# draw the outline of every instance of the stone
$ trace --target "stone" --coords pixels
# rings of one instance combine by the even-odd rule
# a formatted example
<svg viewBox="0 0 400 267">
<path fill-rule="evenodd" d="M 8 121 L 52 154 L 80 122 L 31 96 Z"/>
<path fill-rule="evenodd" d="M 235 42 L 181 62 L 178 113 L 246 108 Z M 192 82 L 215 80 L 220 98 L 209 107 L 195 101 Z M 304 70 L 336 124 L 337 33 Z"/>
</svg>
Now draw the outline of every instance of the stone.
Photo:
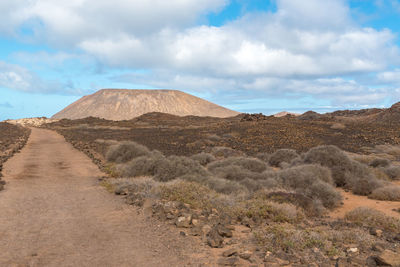
<svg viewBox="0 0 400 267">
<path fill-rule="evenodd" d="M 248 260 L 252 257 L 253 253 L 250 251 L 247 250 L 239 253 L 239 257 L 243 259 Z"/>
<path fill-rule="evenodd" d="M 237 250 L 235 248 L 231 248 L 227 250 L 222 253 L 222 256 L 226 257 L 230 257 L 234 255 L 237 255 Z"/>
<path fill-rule="evenodd" d="M 400 241 L 400 233 L 399 233 L 395 235 L 393 239 L 396 241 Z"/>
<path fill-rule="evenodd" d="M 199 224 L 199 220 L 197 219 L 192 219 L 192 223 L 195 227 L 196 226 Z"/>
<path fill-rule="evenodd" d="M 368 267 L 376 267 L 377 265 L 376 260 L 375 262 L 375 257 L 373 256 L 368 257 L 366 260 L 366 264 L 364 264 Z"/>
<path fill-rule="evenodd" d="M 375 257 L 375 262 L 376 260 L 377 265 L 386 265 L 396 267 L 400 267 L 400 251 L 395 252 L 386 249 L 379 255 Z"/>
<path fill-rule="evenodd" d="M 350 247 L 352 248 L 348 248 L 347 251 L 346 249 L 347 253 L 357 253 L 358 252 L 358 248 L 354 247 Z"/>
<path fill-rule="evenodd" d="M 372 250 L 375 251 L 380 252 L 384 251 L 384 246 L 380 244 L 375 244 L 372 246 Z"/>
<path fill-rule="evenodd" d="M 374 228 L 370 228 L 369 232 L 371 233 L 369 234 L 379 237 L 381 237 L 383 232 L 382 230 Z"/>
<path fill-rule="evenodd" d="M 218 260 L 218 265 L 223 266 L 237 266 L 239 263 L 239 259 L 236 257 L 229 257 L 227 258 L 222 258 Z"/>
<path fill-rule="evenodd" d="M 232 230 L 228 229 L 228 228 L 221 224 L 219 224 L 215 226 L 217 231 L 218 231 L 219 235 L 221 235 L 223 237 L 227 237 L 229 238 L 233 236 Z"/>
<path fill-rule="evenodd" d="M 191 214 L 183 214 L 183 215 L 177 218 L 175 222 L 176 226 L 180 228 L 189 228 L 191 226 L 192 216 Z"/>
<path fill-rule="evenodd" d="M 207 242 L 210 247 L 217 248 L 222 248 L 223 246 L 223 242 L 224 240 L 222 236 L 218 233 L 217 229 L 214 228 L 213 227 L 207 235 Z"/>
</svg>

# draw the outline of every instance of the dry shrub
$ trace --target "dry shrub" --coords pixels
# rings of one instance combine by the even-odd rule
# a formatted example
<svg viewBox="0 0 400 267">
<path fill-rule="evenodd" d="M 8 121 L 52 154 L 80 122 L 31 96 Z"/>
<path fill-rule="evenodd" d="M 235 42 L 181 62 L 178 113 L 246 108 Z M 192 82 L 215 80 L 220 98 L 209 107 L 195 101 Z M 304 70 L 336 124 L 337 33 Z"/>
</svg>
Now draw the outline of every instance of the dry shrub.
<svg viewBox="0 0 400 267">
<path fill-rule="evenodd" d="M 162 166 L 168 160 L 159 152 L 152 151 L 148 156 L 144 156 L 138 157 L 126 163 L 117 165 L 117 169 L 118 173 L 121 173 L 123 177 L 149 176 L 155 176 L 158 166 Z"/>
<path fill-rule="evenodd" d="M 184 175 L 191 174 L 196 174 L 204 176 L 208 176 L 209 174 L 198 162 L 191 159 L 187 157 L 181 156 L 171 156 L 164 160 L 160 161 L 155 171 L 155 176 L 154 178 L 158 181 L 166 182 L 177 178 Z"/>
<path fill-rule="evenodd" d="M 366 165 L 350 159 L 344 152 L 335 146 L 329 145 L 323 145 L 325 146 L 320 146 L 310 149 L 304 156 L 304 163 L 316 163 L 331 169 L 333 178 L 337 186 L 344 186 L 352 190 L 353 193 L 360 195 L 368 195 L 376 188 L 383 186 L 382 182 L 376 179 L 373 173 Z"/>
<path fill-rule="evenodd" d="M 380 158 L 376 158 L 370 162 L 369 166 L 376 168 L 377 167 L 386 167 L 390 165 L 391 163 L 388 159 Z"/>
<path fill-rule="evenodd" d="M 303 209 L 307 215 L 312 216 L 320 216 L 324 214 L 326 210 L 322 204 L 320 200 L 316 200 L 306 196 L 300 193 L 293 192 L 276 189 L 277 191 L 267 192 L 269 191 L 261 191 L 257 192 L 258 197 L 262 197 L 267 200 L 269 200 L 280 203 L 290 203 L 294 205 Z"/>
<path fill-rule="evenodd" d="M 286 188 L 294 190 L 298 193 L 302 194 L 315 200 L 320 200 L 325 208 L 333 208 L 339 206 L 342 198 L 339 192 L 334 188 L 330 170 L 327 168 L 317 165 L 302 165 L 283 170 L 279 172 L 279 176 L 282 183 Z"/>
<path fill-rule="evenodd" d="M 371 194 L 374 189 L 381 187 L 385 184 L 380 180 L 376 179 L 373 173 L 368 166 L 365 165 L 358 162 L 352 161 L 351 164 L 351 169 L 346 172 L 345 175 L 346 183 L 345 187 L 351 189 L 354 194 L 361 195 L 367 195 Z"/>
<path fill-rule="evenodd" d="M 207 176 L 195 174 L 188 174 L 190 175 L 185 175 L 178 178 L 182 180 L 190 182 L 195 182 L 204 185 L 217 192 L 220 193 L 228 195 L 232 194 L 236 196 L 244 196 L 248 194 L 248 191 L 245 186 L 242 185 L 237 182 L 224 179 L 212 176 Z"/>
<path fill-rule="evenodd" d="M 217 193 L 207 187 L 195 182 L 190 182 L 177 180 L 172 182 L 160 185 L 159 190 L 161 199 L 169 201 L 175 201 L 190 205 L 192 208 L 207 209 L 212 208 L 212 204 L 211 200 L 217 196 Z"/>
<path fill-rule="evenodd" d="M 192 156 L 191 155 L 191 160 L 192 159 L 198 162 L 203 166 L 204 166 L 216 160 L 214 156 L 212 154 L 203 152 L 202 153 L 196 154 Z"/>
<path fill-rule="evenodd" d="M 400 146 L 398 145 L 378 145 L 374 148 L 373 152 L 378 153 L 383 153 L 394 156 L 395 158 L 399 158 L 400 156 Z"/>
<path fill-rule="evenodd" d="M 400 201 L 400 186 L 390 185 L 382 187 L 381 187 L 373 191 L 371 195 L 369 195 L 369 198 L 380 200 L 393 201 Z"/>
<path fill-rule="evenodd" d="M 279 167 L 281 163 L 286 162 L 284 163 L 289 163 L 296 158 L 299 157 L 299 156 L 295 150 L 291 149 L 279 149 L 270 156 L 269 163 L 272 166 Z"/>
<path fill-rule="evenodd" d="M 374 168 L 370 167 L 370 170 L 373 175 L 374 176 L 379 180 L 385 181 L 389 181 L 390 179 L 390 178 L 385 172 L 383 168 Z"/>
<path fill-rule="evenodd" d="M 242 203 L 237 210 L 237 215 L 239 219 L 243 219 L 245 217 L 252 219 L 255 223 L 262 223 L 266 221 L 296 223 L 301 221 L 305 218 L 303 212 L 294 205 L 287 203 L 280 203 L 274 202 L 261 198 L 256 197 Z"/>
<path fill-rule="evenodd" d="M 150 152 L 148 148 L 144 146 L 134 142 L 130 141 L 125 141 L 118 144 L 110 146 L 106 154 L 106 159 L 111 162 L 120 163 L 124 163 L 129 161 L 137 157 L 148 155 Z"/>
<path fill-rule="evenodd" d="M 136 193 L 140 193 L 146 196 L 147 197 L 153 196 L 152 190 L 158 186 L 158 183 L 151 178 L 149 177 L 138 177 L 140 178 L 131 179 L 127 178 L 109 179 L 106 181 L 110 184 L 115 188 L 115 193 L 120 194 L 124 193 L 127 194 Z"/>
<path fill-rule="evenodd" d="M 233 149 L 228 147 L 213 147 L 211 150 L 211 154 L 218 158 L 222 158 L 235 157 L 244 156 L 244 153 L 238 150 Z"/>
<path fill-rule="evenodd" d="M 400 180 L 400 166 L 389 166 L 383 169 L 383 170 L 388 177 L 392 180 Z"/>
<path fill-rule="evenodd" d="M 230 166 L 237 166 L 249 171 L 253 172 L 257 172 L 260 173 L 266 170 L 267 168 L 266 164 L 260 160 L 255 158 L 239 157 L 231 157 L 222 160 L 216 161 L 212 163 L 207 166 L 210 171 L 212 171 L 218 168 Z"/>
<path fill-rule="evenodd" d="M 239 181 L 243 180 L 247 178 L 251 178 L 256 175 L 255 174 L 238 166 L 231 165 L 209 169 L 212 173 L 218 177 L 226 179 L 232 181 Z"/>
<path fill-rule="evenodd" d="M 346 174 L 352 167 L 352 162 L 348 156 L 341 150 L 335 146 L 328 145 L 321 146 L 315 147 L 309 150 L 304 156 L 304 163 L 315 164 L 319 164 L 323 166 L 327 167 L 331 169 L 333 178 L 337 186 L 342 186 L 346 184 Z"/>
<path fill-rule="evenodd" d="M 266 152 L 259 152 L 261 153 L 257 153 L 255 157 L 263 161 L 268 163 L 270 159 L 271 156 L 272 155 Z"/>
<path fill-rule="evenodd" d="M 345 219 L 352 222 L 356 223 L 360 225 L 364 225 L 369 227 L 373 227 L 385 229 L 391 231 L 395 231 L 395 232 L 400 230 L 400 220 L 386 215 L 384 213 L 377 210 L 366 207 L 359 207 L 345 214 Z"/>
<path fill-rule="evenodd" d="M 260 173 L 252 172 L 239 166 L 231 165 L 226 166 L 214 168 L 210 170 L 215 176 L 229 180 L 234 181 L 241 181 L 245 179 L 258 180 L 256 181 L 266 180 L 270 178 L 274 178 L 277 176 L 271 173 L 273 172 L 267 171 Z"/>
<path fill-rule="evenodd" d="M 310 229 L 302 230 L 304 229 L 298 229 L 294 226 L 289 224 L 272 224 L 264 227 L 255 232 L 255 237 L 259 245 L 266 250 L 276 252 L 292 250 L 297 251 L 302 251 L 305 249 L 318 248 L 323 250 L 326 249 L 329 243 L 325 235 L 321 232 Z"/>
</svg>

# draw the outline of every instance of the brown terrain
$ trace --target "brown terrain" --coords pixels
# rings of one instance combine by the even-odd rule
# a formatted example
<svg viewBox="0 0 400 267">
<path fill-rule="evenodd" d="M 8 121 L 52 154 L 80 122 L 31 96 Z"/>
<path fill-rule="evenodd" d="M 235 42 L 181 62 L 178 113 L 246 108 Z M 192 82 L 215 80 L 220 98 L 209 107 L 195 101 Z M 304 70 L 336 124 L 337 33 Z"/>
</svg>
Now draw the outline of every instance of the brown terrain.
<svg viewBox="0 0 400 267">
<path fill-rule="evenodd" d="M 112 89 L 103 89 L 91 95 L 85 96 L 67 107 L 63 110 L 53 116 L 53 119 L 79 119 L 91 116 L 113 120 L 128 120 L 150 112 L 162 112 L 182 116 L 189 115 L 219 117 L 228 117 L 237 115 L 239 113 L 217 105 L 202 99 L 177 90 L 134 90 Z"/>
<path fill-rule="evenodd" d="M 282 148 L 290 148 L 302 153 L 321 145 L 334 145 L 345 151 L 351 159 L 368 165 L 373 158 L 385 158 L 397 166 L 400 160 L 400 120 L 397 120 L 399 104 L 394 104 L 391 108 L 355 111 L 342 111 L 326 114 L 308 112 L 300 116 L 289 114 L 281 117 L 267 116 L 260 114 L 242 114 L 227 118 L 188 116 L 179 116 L 156 112 L 145 114 L 131 120 L 113 121 L 91 117 L 77 120 L 64 119 L 43 126 L 57 131 L 64 136 L 66 140 L 85 153 L 104 171 L 115 178 L 119 176 L 114 167 L 106 158 L 110 145 L 125 141 L 134 141 L 147 147 L 152 150 L 159 150 L 166 156 L 176 155 L 189 157 L 202 152 L 211 152 L 220 147 L 229 147 L 238 155 L 256 156 L 260 153 L 270 154 Z M 400 220 L 392 223 L 389 218 L 400 219 L 400 202 L 371 199 L 364 195 L 356 195 L 347 189 L 336 188 L 343 198 L 340 206 L 331 210 L 321 218 L 309 218 L 305 224 L 289 222 L 276 224 L 276 219 L 265 219 L 266 226 L 259 222 L 249 222 L 242 217 L 227 221 L 235 229 L 232 240 L 226 237 L 221 246 L 214 244 L 210 237 L 213 230 L 205 237 L 199 236 L 214 249 L 210 253 L 217 258 L 232 247 L 232 256 L 222 257 L 221 264 L 235 265 L 265 262 L 266 266 L 277 266 L 312 262 L 318 265 L 335 266 L 375 266 L 400 261 L 395 255 L 400 251 L 395 249 L 400 241 Z M 128 203 L 141 206 L 142 193 L 137 190 L 136 179 L 126 178 L 120 187 L 120 181 L 111 179 L 107 187 L 126 198 Z M 177 213 L 170 213 L 167 204 L 169 200 L 162 199 L 159 205 L 156 199 L 152 210 L 155 216 L 181 227 L 177 220 L 186 220 L 185 214 L 191 213 L 196 214 L 196 210 L 178 209 L 182 217 L 175 217 Z M 361 215 L 346 215 L 360 207 L 366 207 L 383 213 L 370 215 L 359 210 Z M 298 196 L 276 191 L 274 201 L 280 202 L 282 197 L 284 202 Z M 214 227 L 227 222 L 215 222 L 213 218 L 226 215 L 205 215 L 205 224 Z M 297 236 L 298 242 L 306 247 L 291 245 L 289 235 Z M 275 242 L 284 252 L 270 248 L 267 242 Z M 385 180 L 389 179 L 379 170 L 367 167 Z M 245 252 L 251 254 L 250 261 L 243 261 L 242 257 Z M 313 241 L 303 235 L 315 235 L 320 237 Z M 274 238 L 288 238 L 286 239 L 263 239 L 264 235 Z M 392 186 L 400 185 L 398 181 L 392 181 Z M 197 230 L 197 226 L 191 225 L 189 229 Z M 335 235 L 341 235 L 340 242 L 336 239 Z M 325 237 L 319 236 L 321 232 L 327 233 Z M 390 225 L 386 226 L 380 223 L 385 221 Z M 281 230 L 282 224 L 287 230 Z M 321 254 L 320 249 L 327 250 Z M 189 186 L 183 183 L 182 187 Z M 334 247 L 330 247 L 333 241 Z"/>
<path fill-rule="evenodd" d="M 260 114 L 241 114 L 232 116 L 180 116 L 158 112 L 152 107 L 150 112 L 131 119 L 108 120 L 83 114 L 80 119 L 41 120 L 39 124 L 31 120 L 26 125 L 41 125 L 42 129 L 34 128 L 25 149 L 5 163 L 4 171 L 6 183 L 5 191 L 0 193 L 0 232 L 2 236 L 0 265 L 10 266 L 95 266 L 178 266 L 203 264 L 207 266 L 389 266 L 400 266 L 400 103 L 389 108 L 352 111 L 340 111 L 324 114 L 309 111 L 299 116 L 287 114 L 281 117 L 267 116 Z M 328 155 L 320 155 L 311 162 L 313 149 L 335 153 L 332 164 Z M 333 175 L 338 172 L 347 177 L 344 184 Z M 339 148 L 324 147 L 320 145 L 333 145 Z"/>
<path fill-rule="evenodd" d="M 30 130 L 26 128 L 22 127 L 18 125 L 14 125 L 4 122 L 0 122 L 0 192 L 4 187 L 5 182 L 2 180 L 2 172 L 3 164 L 16 153 L 24 146 L 30 134 Z"/>
<path fill-rule="evenodd" d="M 203 249 L 188 237 L 179 236 L 179 232 L 165 225 L 157 224 L 148 219 L 135 208 L 127 205 L 121 199 L 111 196 L 99 183 L 99 178 L 103 175 L 93 163 L 83 154 L 74 149 L 60 135 L 48 130 L 32 129 L 32 133 L 26 146 L 20 153 L 5 164 L 4 173 L 7 187 L 0 195 L 0 252 L 0 266 L 174 266 L 195 265 L 195 260 L 191 257 Z"/>
</svg>

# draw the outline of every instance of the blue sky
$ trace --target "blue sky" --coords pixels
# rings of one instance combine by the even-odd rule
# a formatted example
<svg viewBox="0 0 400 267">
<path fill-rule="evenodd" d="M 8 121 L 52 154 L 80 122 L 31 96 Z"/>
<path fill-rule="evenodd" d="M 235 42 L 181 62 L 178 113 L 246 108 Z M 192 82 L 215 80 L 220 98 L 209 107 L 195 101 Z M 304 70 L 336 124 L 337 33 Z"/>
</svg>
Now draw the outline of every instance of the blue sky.
<svg viewBox="0 0 400 267">
<path fill-rule="evenodd" d="M 400 100 L 400 0 L 378 0 L 374 1 L 358 0 L 254 0 L 250 1 L 238 0 L 147 0 L 113 0 L 15 0 L 0 2 L 0 119 L 45 116 L 49 117 L 82 96 L 104 88 L 178 89 L 207 99 L 221 105 L 243 112 L 260 112 L 270 114 L 284 110 L 302 112 L 312 109 L 321 112 L 339 109 L 352 109 L 374 107 L 387 107 Z"/>
</svg>

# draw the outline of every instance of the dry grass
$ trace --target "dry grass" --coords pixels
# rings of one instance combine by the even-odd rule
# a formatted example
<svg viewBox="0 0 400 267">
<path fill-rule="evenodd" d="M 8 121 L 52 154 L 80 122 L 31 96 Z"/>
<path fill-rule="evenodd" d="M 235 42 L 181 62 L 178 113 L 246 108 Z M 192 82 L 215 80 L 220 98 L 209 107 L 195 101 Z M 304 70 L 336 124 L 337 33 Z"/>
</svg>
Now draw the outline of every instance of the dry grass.
<svg viewBox="0 0 400 267">
<path fill-rule="evenodd" d="M 216 159 L 212 154 L 203 152 L 202 153 L 196 154 L 192 156 L 191 155 L 191 160 L 192 159 L 198 162 L 203 166 L 205 166 L 212 162 L 216 160 Z"/>
<path fill-rule="evenodd" d="M 148 148 L 144 146 L 134 142 L 130 141 L 126 141 L 115 145 L 110 146 L 106 154 L 106 159 L 110 162 L 120 163 L 124 163 L 129 161 L 137 157 L 148 155 L 150 152 Z"/>
<path fill-rule="evenodd" d="M 291 149 L 280 149 L 278 150 L 270 156 L 269 160 L 269 164 L 272 166 L 279 167 L 283 163 L 289 163 L 293 160 L 299 156 L 295 150 Z"/>
<path fill-rule="evenodd" d="M 371 195 L 369 195 L 369 198 L 380 200 L 391 201 L 400 201 L 400 186 L 393 185 L 389 185 L 387 186 L 381 187 L 373 191 Z"/>
<path fill-rule="evenodd" d="M 187 204 L 196 209 L 210 209 L 213 207 L 212 203 L 212 199 L 217 197 L 217 193 L 209 188 L 194 182 L 181 181 L 177 180 L 166 184 L 160 185 L 159 190 L 161 199 L 169 201 L 177 201 L 182 203 Z"/>
<path fill-rule="evenodd" d="M 379 228 L 395 232 L 400 230 L 400 220 L 386 215 L 380 211 L 365 207 L 359 207 L 345 214 L 345 220 L 353 222 L 359 225 L 364 225 L 366 226 Z"/>
</svg>

